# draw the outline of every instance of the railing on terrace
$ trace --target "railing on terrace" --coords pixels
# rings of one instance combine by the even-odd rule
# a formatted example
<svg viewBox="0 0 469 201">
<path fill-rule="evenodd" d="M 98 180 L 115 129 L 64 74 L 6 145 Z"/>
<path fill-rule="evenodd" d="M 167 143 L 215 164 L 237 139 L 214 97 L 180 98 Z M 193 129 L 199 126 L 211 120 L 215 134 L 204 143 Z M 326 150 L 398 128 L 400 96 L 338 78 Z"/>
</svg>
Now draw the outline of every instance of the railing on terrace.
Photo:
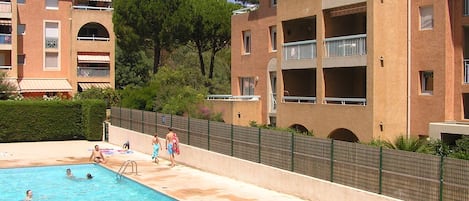
<svg viewBox="0 0 469 201">
<path fill-rule="evenodd" d="M 0 13 L 10 13 L 12 12 L 11 7 L 11 2 L 0 2 Z"/>
<path fill-rule="evenodd" d="M 77 39 L 78 40 L 96 41 L 110 41 L 110 38 L 108 37 L 104 37 L 88 36 L 78 36 Z"/>
<path fill-rule="evenodd" d="M 0 65 L 0 69 L 4 70 L 8 70 L 12 69 L 12 66 L 10 65 Z"/>
<path fill-rule="evenodd" d="M 326 52 L 325 57 L 334 57 L 353 56 L 366 55 L 367 52 L 366 47 L 366 34 L 360 34 L 358 35 L 342 36 L 340 37 L 326 38 L 325 41 Z"/>
<path fill-rule="evenodd" d="M 207 98 L 207 100 L 259 100 L 260 96 L 252 95 L 235 96 L 231 95 L 208 95 Z"/>
<path fill-rule="evenodd" d="M 110 71 L 109 67 L 80 67 L 80 65 L 77 69 L 77 76 L 80 77 L 107 77 L 110 75 Z"/>
<path fill-rule="evenodd" d="M 464 16 L 468 16 L 469 14 L 469 0 L 464 0 Z"/>
<path fill-rule="evenodd" d="M 283 52 L 285 61 L 286 60 L 294 60 L 307 59 L 311 59 L 316 58 L 316 40 L 307 40 L 305 41 L 301 41 L 286 43 L 283 44 L 284 51 Z"/>
<path fill-rule="evenodd" d="M 6 34 L 0 33 L 0 44 L 11 44 L 11 34 Z"/>
<path fill-rule="evenodd" d="M 177 133 L 181 143 L 218 153 L 286 170 L 305 175 L 404 200 L 432 200 L 436 201 L 469 200 L 469 160 L 462 160 L 427 154 L 387 149 L 363 144 L 316 138 L 310 136 L 296 135 L 288 132 L 250 127 L 245 127 L 193 118 L 153 112 L 112 107 L 111 112 L 111 125 L 147 134 L 151 136 L 156 132 L 164 133 L 170 126 Z"/>
<path fill-rule="evenodd" d="M 465 84 L 469 84 L 469 59 L 465 59 L 464 62 L 464 82 Z"/>
<path fill-rule="evenodd" d="M 293 96 L 284 96 L 283 98 L 283 102 L 289 102 L 306 103 L 304 102 L 309 103 L 316 103 L 316 97 L 309 97 Z"/>
<path fill-rule="evenodd" d="M 344 105 L 349 104 L 353 104 L 366 105 L 366 98 L 345 98 L 329 97 L 325 97 L 324 99 L 324 103 L 327 104 L 340 104 Z"/>
<path fill-rule="evenodd" d="M 73 6 L 74 9 L 83 10 L 92 10 L 107 11 L 113 11 L 113 8 L 111 7 L 104 7 L 88 6 L 82 6 L 76 5 L 78 6 Z"/>
</svg>

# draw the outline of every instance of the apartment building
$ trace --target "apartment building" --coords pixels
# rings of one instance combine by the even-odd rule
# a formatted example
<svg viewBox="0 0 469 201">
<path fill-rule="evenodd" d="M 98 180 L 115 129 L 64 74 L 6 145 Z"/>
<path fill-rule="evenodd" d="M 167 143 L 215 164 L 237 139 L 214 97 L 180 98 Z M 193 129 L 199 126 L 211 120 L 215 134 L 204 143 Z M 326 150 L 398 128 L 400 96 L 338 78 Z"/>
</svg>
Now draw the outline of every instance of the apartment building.
<svg viewBox="0 0 469 201">
<path fill-rule="evenodd" d="M 62 96 L 70 97 L 80 91 L 86 90 L 92 87 L 114 88 L 114 80 L 115 36 L 113 31 L 112 14 L 112 0 L 0 0 L 0 70 L 7 72 L 8 80 L 15 84 L 19 93 L 25 97 Z"/>
</svg>

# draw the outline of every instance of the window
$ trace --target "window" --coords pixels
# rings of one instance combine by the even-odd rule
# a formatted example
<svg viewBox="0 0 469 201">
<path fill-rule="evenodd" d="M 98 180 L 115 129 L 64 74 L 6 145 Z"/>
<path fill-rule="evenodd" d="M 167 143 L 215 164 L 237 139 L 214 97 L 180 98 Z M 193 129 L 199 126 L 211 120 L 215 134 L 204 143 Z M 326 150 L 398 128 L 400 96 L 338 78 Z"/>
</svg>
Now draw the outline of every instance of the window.
<svg viewBox="0 0 469 201">
<path fill-rule="evenodd" d="M 273 7 L 277 5 L 277 0 L 271 0 L 271 6 Z"/>
<path fill-rule="evenodd" d="M 25 35 L 25 31 L 26 27 L 25 24 L 18 24 L 17 29 L 17 34 L 20 35 Z"/>
<path fill-rule="evenodd" d="M 24 65 L 25 63 L 25 58 L 26 60 L 25 55 L 26 54 L 19 54 L 18 53 L 17 58 L 18 65 Z"/>
<path fill-rule="evenodd" d="M 45 47 L 48 48 L 53 48 L 57 49 L 58 48 L 59 36 L 59 26 L 58 22 L 46 22 L 45 25 Z"/>
<path fill-rule="evenodd" d="M 240 81 L 241 95 L 254 95 L 254 78 L 252 77 L 242 77 L 244 78 L 240 78 Z"/>
<path fill-rule="evenodd" d="M 429 30 L 433 29 L 433 6 L 425 6 L 419 8 L 420 14 L 420 30 Z"/>
<path fill-rule="evenodd" d="M 433 71 L 420 71 L 421 90 L 421 94 L 432 94 L 433 92 L 433 82 L 434 84 L 433 75 Z"/>
<path fill-rule="evenodd" d="M 276 26 L 271 26 L 270 28 L 269 26 L 270 37 L 271 51 L 277 51 L 277 33 Z"/>
<path fill-rule="evenodd" d="M 46 9 L 58 9 L 58 0 L 46 0 Z"/>
<path fill-rule="evenodd" d="M 58 52 L 46 52 L 45 55 L 45 67 L 43 67 L 47 70 L 56 70 L 60 67 L 59 66 Z"/>
<path fill-rule="evenodd" d="M 17 3 L 22 4 L 24 4 L 26 0 L 17 0 Z"/>
<path fill-rule="evenodd" d="M 250 31 L 244 31 L 243 34 L 243 42 L 244 54 L 250 54 L 251 50 L 251 35 Z"/>
</svg>

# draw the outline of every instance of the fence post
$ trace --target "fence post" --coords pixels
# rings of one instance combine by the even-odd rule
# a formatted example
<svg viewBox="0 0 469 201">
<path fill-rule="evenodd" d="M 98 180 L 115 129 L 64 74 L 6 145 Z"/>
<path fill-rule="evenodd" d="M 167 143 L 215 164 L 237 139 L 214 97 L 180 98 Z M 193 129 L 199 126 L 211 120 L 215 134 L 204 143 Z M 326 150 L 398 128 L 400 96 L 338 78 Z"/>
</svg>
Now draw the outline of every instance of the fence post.
<svg viewBox="0 0 469 201">
<path fill-rule="evenodd" d="M 188 123 L 187 128 L 188 126 L 187 131 L 187 144 L 190 145 L 190 118 L 188 115 Z"/>
<path fill-rule="evenodd" d="M 120 105 L 119 110 L 119 127 L 122 127 L 122 108 Z"/>
<path fill-rule="evenodd" d="M 294 172 L 294 151 L 295 147 L 294 134 L 295 133 L 291 132 L 291 171 Z"/>
<path fill-rule="evenodd" d="M 439 177 L 440 181 L 439 188 L 439 201 L 442 201 L 443 199 L 443 192 L 444 178 L 443 173 L 444 175 L 444 156 L 442 153 L 440 156 L 440 173 Z"/>
<path fill-rule="evenodd" d="M 231 156 L 234 156 L 234 127 L 232 123 L 231 126 Z"/>
<path fill-rule="evenodd" d="M 381 145 L 379 148 L 379 194 L 382 194 L 382 180 L 383 164 L 383 150 Z"/>
<path fill-rule="evenodd" d="M 331 139 L 330 156 L 330 181 L 333 182 L 333 178 L 334 174 L 333 176 L 334 168 L 334 139 Z"/>
<path fill-rule="evenodd" d="M 170 114 L 170 128 L 174 127 L 173 126 L 173 114 Z"/>
<path fill-rule="evenodd" d="M 208 137 L 207 135 L 208 144 L 207 147 L 208 145 L 208 150 L 210 150 L 210 120 L 206 121 L 208 122 L 207 133 Z"/>
<path fill-rule="evenodd" d="M 130 128 L 128 129 L 132 130 L 132 123 L 133 125 L 132 116 L 132 109 L 130 109 L 130 115 L 128 116 L 130 116 L 129 120 L 130 124 Z"/>
<path fill-rule="evenodd" d="M 159 133 L 157 132 L 158 130 L 158 120 L 157 122 L 158 118 L 158 114 L 155 110 L 155 133 Z"/>
<path fill-rule="evenodd" d="M 258 128 L 258 163 L 261 163 L 261 128 Z"/>
<path fill-rule="evenodd" d="M 142 133 L 144 134 L 145 133 L 144 130 L 144 110 L 140 110 L 142 111 L 142 117 L 141 122 L 142 120 L 141 125 L 142 123 L 141 127 L 142 125 Z"/>
</svg>

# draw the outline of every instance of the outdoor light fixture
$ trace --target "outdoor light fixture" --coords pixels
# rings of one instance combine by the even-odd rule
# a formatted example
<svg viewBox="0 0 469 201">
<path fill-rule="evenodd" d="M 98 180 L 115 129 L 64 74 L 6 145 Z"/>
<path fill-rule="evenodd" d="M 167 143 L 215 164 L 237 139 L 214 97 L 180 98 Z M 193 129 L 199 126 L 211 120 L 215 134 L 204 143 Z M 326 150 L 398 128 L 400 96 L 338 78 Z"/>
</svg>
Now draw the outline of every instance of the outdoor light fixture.
<svg viewBox="0 0 469 201">
<path fill-rule="evenodd" d="M 379 125 L 380 131 L 383 132 L 384 128 L 383 122 L 380 122 Z"/>
<path fill-rule="evenodd" d="M 384 58 L 385 57 L 381 56 L 379 58 L 381 66 L 382 67 L 384 67 Z"/>
</svg>

